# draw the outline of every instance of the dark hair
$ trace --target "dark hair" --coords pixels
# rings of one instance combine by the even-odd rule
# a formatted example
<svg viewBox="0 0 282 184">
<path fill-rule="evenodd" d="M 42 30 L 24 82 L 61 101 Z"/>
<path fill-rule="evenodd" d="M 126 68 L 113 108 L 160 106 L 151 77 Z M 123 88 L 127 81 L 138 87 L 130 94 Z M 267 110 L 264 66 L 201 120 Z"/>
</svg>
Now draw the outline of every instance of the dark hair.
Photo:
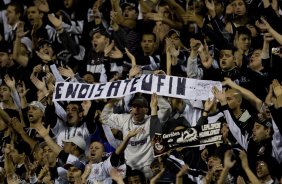
<svg viewBox="0 0 282 184">
<path fill-rule="evenodd" d="M 130 177 L 139 176 L 139 177 L 142 182 L 143 183 L 147 183 L 145 182 L 146 180 L 144 173 L 139 170 L 133 170 L 129 169 L 127 173 L 127 175 L 125 179 L 126 182 L 128 182 L 128 178 Z"/>
<path fill-rule="evenodd" d="M 78 108 L 79 112 L 83 112 L 83 109 L 80 101 L 70 101 L 67 105 L 67 106 L 72 104 L 73 105 L 78 105 Z"/>
<path fill-rule="evenodd" d="M 16 14 L 20 14 L 20 18 L 19 19 L 21 20 L 23 16 L 24 12 L 24 8 L 23 4 L 22 4 L 18 2 L 13 2 L 9 3 L 7 7 L 9 6 L 13 6 L 15 8 L 15 12 Z"/>
<path fill-rule="evenodd" d="M 146 35 L 152 35 L 154 38 L 154 42 L 158 41 L 157 40 L 157 38 L 155 34 L 156 33 L 150 32 L 145 32 L 142 34 L 142 38 L 143 40 L 143 36 Z"/>
<path fill-rule="evenodd" d="M 236 29 L 236 34 L 238 35 L 238 39 L 240 35 L 246 35 L 250 37 L 251 37 L 251 31 L 245 26 L 241 26 Z"/>
</svg>

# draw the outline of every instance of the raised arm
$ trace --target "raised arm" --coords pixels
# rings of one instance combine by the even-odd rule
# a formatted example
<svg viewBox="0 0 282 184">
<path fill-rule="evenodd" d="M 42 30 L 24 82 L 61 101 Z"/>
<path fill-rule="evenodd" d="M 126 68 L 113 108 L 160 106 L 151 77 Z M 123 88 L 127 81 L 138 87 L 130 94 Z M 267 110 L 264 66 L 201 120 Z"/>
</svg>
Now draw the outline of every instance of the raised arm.
<svg viewBox="0 0 282 184">
<path fill-rule="evenodd" d="M 252 184 L 260 184 L 260 182 L 256 176 L 251 170 L 249 166 L 248 161 L 247 155 L 245 151 L 241 150 L 239 154 L 240 160 L 241 158 L 241 163 L 242 167 L 246 174 L 249 180 Z"/>
<path fill-rule="evenodd" d="M 56 156 L 57 158 L 58 156 L 63 149 L 51 138 L 49 134 L 50 128 L 50 127 L 49 125 L 47 129 L 41 124 L 39 124 L 36 128 L 36 130 L 40 136 L 44 139 L 48 146 L 52 149 Z"/>
<path fill-rule="evenodd" d="M 238 85 L 229 78 L 224 78 L 223 86 L 224 85 L 226 85 L 234 89 L 235 89 L 239 90 L 242 94 L 244 99 L 245 98 L 247 100 L 260 112 L 261 110 L 262 104 L 263 106 L 263 101 L 262 101 L 257 97 L 250 91 L 249 90 Z"/>
</svg>

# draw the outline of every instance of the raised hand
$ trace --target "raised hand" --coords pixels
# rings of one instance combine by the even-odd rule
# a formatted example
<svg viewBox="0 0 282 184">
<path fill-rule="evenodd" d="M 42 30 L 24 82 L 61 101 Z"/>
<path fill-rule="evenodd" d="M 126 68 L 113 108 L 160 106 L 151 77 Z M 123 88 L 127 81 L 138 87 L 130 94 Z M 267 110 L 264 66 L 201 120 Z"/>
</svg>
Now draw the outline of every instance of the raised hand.
<svg viewBox="0 0 282 184">
<path fill-rule="evenodd" d="M 50 126 L 49 124 L 47 128 L 46 128 L 41 124 L 40 124 L 34 128 L 36 129 L 36 130 L 39 135 L 43 138 L 47 137 L 49 134 L 50 130 Z"/>
<path fill-rule="evenodd" d="M 37 56 L 44 62 L 47 63 L 52 60 L 51 56 L 47 54 L 37 51 L 36 52 Z"/>
<path fill-rule="evenodd" d="M 216 101 L 215 98 L 210 99 L 210 98 L 206 100 L 204 104 L 204 111 L 209 112 L 210 112 L 212 108 Z"/>
<path fill-rule="evenodd" d="M 276 97 L 281 96 L 282 94 L 282 87 L 280 83 L 279 83 L 277 79 L 274 79 L 272 83 L 273 91 Z"/>
<path fill-rule="evenodd" d="M 38 90 L 44 90 L 42 91 L 47 90 L 46 84 L 42 81 L 37 78 L 38 77 L 32 76 L 30 78 L 31 82 L 35 85 Z"/>
<path fill-rule="evenodd" d="M 228 169 L 230 169 L 235 165 L 236 161 L 234 160 L 232 161 L 231 159 L 232 155 L 232 151 L 231 150 L 227 150 L 225 153 L 224 158 L 224 167 Z"/>
<path fill-rule="evenodd" d="M 243 150 L 242 149 L 239 153 L 239 158 L 240 156 L 242 168 L 248 168 L 249 167 L 247 155 L 245 151 Z"/>
<path fill-rule="evenodd" d="M 135 66 L 132 67 L 129 72 L 129 79 L 131 79 L 137 76 L 138 74 L 139 76 L 142 72 L 142 70 L 140 66 L 135 65 Z"/>
<path fill-rule="evenodd" d="M 10 76 L 6 74 L 4 77 L 4 80 L 6 84 L 12 91 L 16 90 L 15 81 L 14 77 L 11 78 Z"/>
<path fill-rule="evenodd" d="M 217 99 L 218 99 L 221 104 L 222 105 L 226 105 L 227 103 L 226 98 L 225 91 L 219 91 L 217 87 L 213 87 L 212 90 L 212 92 Z"/>
<path fill-rule="evenodd" d="M 151 100 L 150 105 L 151 109 L 156 110 L 157 110 L 158 98 L 157 94 L 155 93 L 154 92 L 151 96 Z"/>
<path fill-rule="evenodd" d="M 20 82 L 17 86 L 17 90 L 19 95 L 21 98 L 25 97 L 27 93 L 30 89 L 26 89 L 26 87 L 24 81 L 20 81 Z"/>
<path fill-rule="evenodd" d="M 116 168 L 111 168 L 110 173 L 109 173 L 112 179 L 118 183 L 120 183 L 118 184 L 124 183 L 123 180 L 123 176 L 122 178 L 121 172 L 120 174 Z"/>
<path fill-rule="evenodd" d="M 206 8 L 207 8 L 210 15 L 211 16 L 214 18 L 216 16 L 215 5 L 213 0 L 205 0 Z"/>
<path fill-rule="evenodd" d="M 200 41 L 193 38 L 191 39 L 190 40 L 190 46 L 193 51 L 198 51 L 199 47 L 200 47 L 201 43 Z"/>
<path fill-rule="evenodd" d="M 24 32 L 24 23 L 21 21 L 20 21 L 17 26 L 16 33 L 16 37 L 21 38 L 25 36 L 26 36 L 29 31 Z"/>
<path fill-rule="evenodd" d="M 178 177 L 183 176 L 188 172 L 189 168 L 190 167 L 186 164 L 184 165 L 182 165 L 181 168 L 177 174 Z"/>
<path fill-rule="evenodd" d="M 67 77 L 73 78 L 75 74 L 74 73 L 72 69 L 70 67 L 66 66 L 66 68 L 62 67 L 59 67 L 58 70 L 62 76 Z"/>
<path fill-rule="evenodd" d="M 126 48 L 125 49 L 126 53 L 128 57 L 131 61 L 131 65 L 132 67 L 136 66 L 136 60 L 134 55 Z"/>
<path fill-rule="evenodd" d="M 113 50 L 114 46 L 114 41 L 113 41 L 109 44 L 108 42 L 106 45 L 104 49 L 104 56 L 106 57 L 110 57 L 111 51 Z"/>
<path fill-rule="evenodd" d="M 49 20 L 56 29 L 57 29 L 61 28 L 62 24 L 62 16 L 59 17 L 59 19 L 52 14 L 48 14 L 48 18 Z"/>
<path fill-rule="evenodd" d="M 24 126 L 16 117 L 12 117 L 14 118 L 11 118 L 11 120 L 10 124 L 15 131 L 19 133 L 23 131 L 24 131 Z"/>
<path fill-rule="evenodd" d="M 115 59 L 119 59 L 123 57 L 123 53 L 118 49 L 119 48 L 115 46 L 114 49 L 111 50 L 109 56 L 111 58 Z"/>
</svg>

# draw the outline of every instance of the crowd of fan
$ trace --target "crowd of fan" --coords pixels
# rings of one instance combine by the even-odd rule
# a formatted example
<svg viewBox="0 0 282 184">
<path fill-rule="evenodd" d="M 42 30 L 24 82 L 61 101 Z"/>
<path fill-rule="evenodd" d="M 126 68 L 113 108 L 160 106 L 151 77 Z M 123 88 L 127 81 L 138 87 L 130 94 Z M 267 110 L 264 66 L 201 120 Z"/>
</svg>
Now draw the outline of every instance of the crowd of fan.
<svg viewBox="0 0 282 184">
<path fill-rule="evenodd" d="M 78 0 L 1 0 L 0 27 L 0 183 L 16 184 L 21 183 L 70 183 L 74 184 L 91 183 L 218 183 L 260 183 L 265 184 L 282 183 L 282 115 L 282 88 L 281 84 L 282 32 L 282 2 L 277 0 Z M 223 82 L 223 91 L 213 87 L 214 98 L 203 101 L 142 94 L 133 94 L 120 99 L 102 99 L 79 102 L 75 101 L 61 102 L 52 101 L 55 82 L 67 81 L 94 84 L 134 78 L 143 74 L 168 75 Z M 153 156 L 153 138 L 156 133 L 166 133 L 215 122 L 221 122 L 222 143 L 190 148 L 178 148 L 157 158 Z"/>
</svg>

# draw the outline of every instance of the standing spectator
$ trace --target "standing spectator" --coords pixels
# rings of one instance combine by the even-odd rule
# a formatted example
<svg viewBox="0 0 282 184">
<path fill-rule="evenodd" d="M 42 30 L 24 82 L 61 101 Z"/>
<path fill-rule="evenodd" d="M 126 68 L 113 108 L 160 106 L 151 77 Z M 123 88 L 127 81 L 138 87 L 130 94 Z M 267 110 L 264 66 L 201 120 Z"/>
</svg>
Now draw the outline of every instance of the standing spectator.
<svg viewBox="0 0 282 184">
<path fill-rule="evenodd" d="M 153 94 L 151 98 L 151 105 L 150 103 L 151 110 L 151 116 L 147 116 L 148 108 L 148 104 L 147 100 L 143 97 L 138 97 L 133 100 L 131 104 L 131 110 L 130 114 L 113 114 L 113 101 L 109 101 L 102 111 L 101 119 L 104 124 L 107 124 L 122 131 L 124 137 L 126 136 L 130 130 L 137 128 L 143 128 L 142 132 L 136 137 L 130 141 L 128 146 L 125 151 L 126 164 L 130 166 L 133 170 L 136 169 L 141 170 L 146 176 L 148 178 L 152 177 L 152 172 L 150 168 L 151 163 L 153 160 L 153 150 L 151 146 L 151 140 L 155 132 L 158 132 L 160 129 L 160 123 L 157 114 L 157 95 Z"/>
</svg>

